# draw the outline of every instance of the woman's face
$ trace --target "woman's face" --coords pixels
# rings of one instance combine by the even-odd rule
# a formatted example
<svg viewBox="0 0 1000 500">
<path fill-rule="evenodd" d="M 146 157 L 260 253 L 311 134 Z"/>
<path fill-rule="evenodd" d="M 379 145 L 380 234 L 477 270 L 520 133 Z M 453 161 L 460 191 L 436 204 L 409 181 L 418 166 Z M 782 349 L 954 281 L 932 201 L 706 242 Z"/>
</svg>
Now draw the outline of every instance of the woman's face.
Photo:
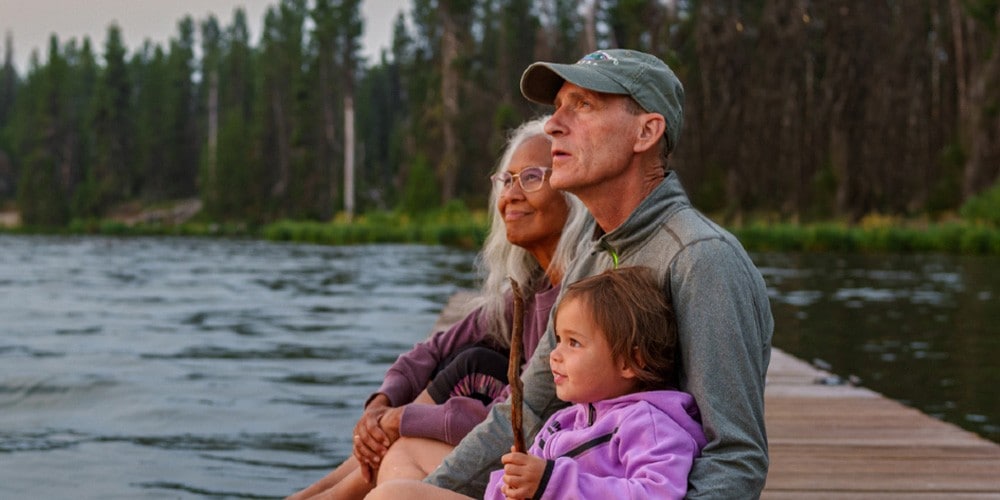
<svg viewBox="0 0 1000 500">
<path fill-rule="evenodd" d="M 498 201 L 498 209 L 506 227 L 507 241 L 524 248 L 537 257 L 540 252 L 549 256 L 553 254 L 558 243 L 561 232 L 569 214 L 569 208 L 562 194 L 550 187 L 548 181 L 543 182 L 540 189 L 528 193 L 524 192 L 519 182 L 515 180 L 508 188 L 503 189 Z M 518 174 L 523 170 L 530 167 L 551 167 L 550 141 L 544 136 L 535 136 L 522 143 L 514 153 L 507 171 L 511 174 Z"/>
</svg>

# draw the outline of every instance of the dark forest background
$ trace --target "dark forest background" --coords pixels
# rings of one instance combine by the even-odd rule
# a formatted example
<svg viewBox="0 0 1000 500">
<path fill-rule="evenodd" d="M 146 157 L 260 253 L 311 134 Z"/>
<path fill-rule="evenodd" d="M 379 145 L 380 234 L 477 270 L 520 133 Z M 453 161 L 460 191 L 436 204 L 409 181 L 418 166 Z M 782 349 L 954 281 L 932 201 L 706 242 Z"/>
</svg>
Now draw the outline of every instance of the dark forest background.
<svg viewBox="0 0 1000 500">
<path fill-rule="evenodd" d="M 0 78 L 0 207 L 19 210 L 24 224 L 59 226 L 75 219 L 99 218 L 126 203 L 150 205 L 181 199 L 201 199 L 205 218 L 218 221 L 328 220 L 337 214 L 383 210 L 414 212 L 456 203 L 485 208 L 489 174 L 500 152 L 507 129 L 547 110 L 524 101 L 517 88 L 522 70 L 534 60 L 571 62 L 595 48 L 628 47 L 654 53 L 672 65 L 687 92 L 684 130 L 672 162 L 698 206 L 734 222 L 757 215 L 790 222 L 837 218 L 854 222 L 870 214 L 933 217 L 955 213 L 967 200 L 997 183 L 1000 162 L 1000 0 L 688 0 L 601 0 L 583 3 L 566 0 L 414 0 L 396 22 L 391 48 L 372 61 L 359 56 L 364 25 L 358 0 L 280 0 L 267 11 L 259 40 L 250 40 L 246 14 L 238 10 L 230 20 L 184 18 L 166 47 L 148 43 L 131 53 L 123 46 L 121 29 L 111 24 L 103 43 L 52 38 L 47 53 L 34 56 L 24 76 L 13 67 L 14 40 L 8 35 Z"/>
</svg>

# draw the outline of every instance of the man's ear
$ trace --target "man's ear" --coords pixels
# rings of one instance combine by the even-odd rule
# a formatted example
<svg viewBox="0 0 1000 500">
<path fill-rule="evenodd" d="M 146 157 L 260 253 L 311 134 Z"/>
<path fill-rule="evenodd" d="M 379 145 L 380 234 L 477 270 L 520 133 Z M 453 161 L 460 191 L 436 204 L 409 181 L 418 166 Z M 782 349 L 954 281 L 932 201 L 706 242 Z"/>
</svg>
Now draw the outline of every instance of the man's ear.
<svg viewBox="0 0 1000 500">
<path fill-rule="evenodd" d="M 664 117 L 658 113 L 645 113 L 640 116 L 640 127 L 637 139 L 634 148 L 634 152 L 639 153 L 645 152 L 651 148 L 657 147 L 666 130 L 666 125 Z"/>
</svg>

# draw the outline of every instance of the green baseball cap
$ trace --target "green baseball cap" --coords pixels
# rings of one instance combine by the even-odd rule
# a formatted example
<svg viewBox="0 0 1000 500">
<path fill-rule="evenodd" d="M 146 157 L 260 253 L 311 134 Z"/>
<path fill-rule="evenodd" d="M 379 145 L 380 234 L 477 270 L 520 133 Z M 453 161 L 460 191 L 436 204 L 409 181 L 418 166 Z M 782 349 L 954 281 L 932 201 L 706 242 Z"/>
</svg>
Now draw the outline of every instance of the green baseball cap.
<svg viewBox="0 0 1000 500">
<path fill-rule="evenodd" d="M 562 64 L 547 62 L 534 62 L 524 71 L 520 83 L 521 92 L 529 100 L 543 104 L 553 104 L 556 95 L 565 81 L 596 92 L 631 96 L 644 110 L 661 114 L 666 122 L 666 134 L 670 151 L 676 147 L 683 123 L 683 110 L 684 92 L 682 84 L 668 65 L 654 55 L 627 49 L 611 49 L 592 52 L 573 64 Z"/>
</svg>

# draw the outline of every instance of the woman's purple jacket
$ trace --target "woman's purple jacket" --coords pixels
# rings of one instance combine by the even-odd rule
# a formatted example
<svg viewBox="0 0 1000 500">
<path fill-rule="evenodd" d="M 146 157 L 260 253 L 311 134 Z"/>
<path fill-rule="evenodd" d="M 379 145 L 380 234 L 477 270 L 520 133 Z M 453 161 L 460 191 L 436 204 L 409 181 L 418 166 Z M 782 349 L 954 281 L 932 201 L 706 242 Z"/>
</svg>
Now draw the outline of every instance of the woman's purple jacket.
<svg viewBox="0 0 1000 500">
<path fill-rule="evenodd" d="M 484 406 L 482 402 L 474 398 L 452 397 L 442 405 L 411 403 L 427 386 L 435 369 L 439 363 L 460 348 L 488 339 L 489 335 L 482 326 L 481 309 L 477 309 L 446 330 L 438 332 L 400 356 L 387 372 L 383 383 L 375 394 L 382 393 L 388 397 L 392 407 L 406 405 L 401 418 L 400 435 L 408 437 L 424 437 L 455 445 L 476 425 L 485 419 L 492 405 Z M 545 288 L 525 300 L 524 328 L 522 334 L 524 353 L 522 364 L 531 358 L 547 325 L 552 307 L 559 293 L 559 286 Z M 512 305 L 508 298 L 506 321 L 510 325 Z M 510 392 L 505 390 L 493 403 L 505 400 Z"/>
<path fill-rule="evenodd" d="M 534 498 L 543 499 L 587 498 L 598 499 L 645 498 L 668 499 L 683 499 L 687 489 L 687 479 L 693 462 L 706 442 L 695 401 L 689 394 L 677 391 L 660 390 L 634 393 L 608 400 L 574 405 L 559 411 L 552 416 L 537 435 L 529 453 L 547 460 L 546 468 Z M 503 470 L 492 472 L 485 499 L 502 499 L 501 482 Z"/>
</svg>

